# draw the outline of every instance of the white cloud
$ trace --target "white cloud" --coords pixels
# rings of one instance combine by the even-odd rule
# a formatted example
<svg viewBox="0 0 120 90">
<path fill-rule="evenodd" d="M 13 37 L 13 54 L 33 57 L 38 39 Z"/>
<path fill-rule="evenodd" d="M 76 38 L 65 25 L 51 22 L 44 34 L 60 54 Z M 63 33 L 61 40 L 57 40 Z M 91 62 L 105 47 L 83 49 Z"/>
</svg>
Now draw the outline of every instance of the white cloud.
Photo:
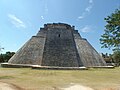
<svg viewBox="0 0 120 90">
<path fill-rule="evenodd" d="M 92 5 L 88 6 L 85 10 L 85 11 L 90 12 L 92 8 Z"/>
<path fill-rule="evenodd" d="M 81 15 L 81 16 L 78 17 L 78 19 L 83 19 L 85 17 Z"/>
<path fill-rule="evenodd" d="M 89 3 L 93 3 L 93 0 L 89 0 Z"/>
<path fill-rule="evenodd" d="M 83 19 L 86 15 L 86 13 L 84 11 L 81 16 L 78 17 L 78 19 Z"/>
<path fill-rule="evenodd" d="M 78 20 L 85 18 L 91 10 L 93 6 L 93 0 L 89 0 L 89 4 L 85 9 L 85 11 L 81 14 L 83 15 L 78 16 Z"/>
<path fill-rule="evenodd" d="M 92 31 L 91 28 L 92 27 L 87 25 L 81 29 L 79 30 L 82 32 L 87 33 Z"/>
<path fill-rule="evenodd" d="M 86 7 L 85 11 L 90 12 L 93 6 L 93 0 L 89 0 L 89 4 L 88 7 Z"/>
<path fill-rule="evenodd" d="M 12 14 L 8 14 L 8 16 L 10 19 L 12 24 L 16 26 L 17 28 L 22 27 L 22 28 L 26 28 L 26 26 L 23 21 L 22 22 L 19 18 Z"/>
<path fill-rule="evenodd" d="M 45 7 L 45 14 L 48 14 L 48 6 L 46 2 Z"/>
<path fill-rule="evenodd" d="M 42 17 L 41 15 L 41 19 L 44 19 L 43 15 Z"/>
</svg>

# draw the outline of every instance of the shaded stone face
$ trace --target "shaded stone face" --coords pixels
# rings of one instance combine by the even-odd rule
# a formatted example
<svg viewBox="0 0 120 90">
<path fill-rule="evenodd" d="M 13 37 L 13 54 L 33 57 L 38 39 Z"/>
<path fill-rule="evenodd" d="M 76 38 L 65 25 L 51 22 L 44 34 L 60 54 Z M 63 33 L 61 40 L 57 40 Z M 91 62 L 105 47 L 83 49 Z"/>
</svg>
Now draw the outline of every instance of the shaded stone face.
<svg viewBox="0 0 120 90">
<path fill-rule="evenodd" d="M 62 27 L 61 29 L 59 25 L 59 27 L 49 28 L 49 30 L 47 32 L 45 45 L 43 55 L 42 65 L 45 66 L 61 66 L 74 67 L 78 67 L 78 61 L 77 54 L 76 50 L 77 51 L 74 40 L 72 31 L 71 29 L 67 29 Z"/>
<path fill-rule="evenodd" d="M 9 61 L 8 63 L 15 64 L 28 64 L 46 66 L 50 66 L 67 67 L 77 67 L 84 66 L 88 67 L 99 66 L 105 66 L 106 64 L 102 58 L 94 48 L 89 44 L 87 40 L 82 38 L 76 29 L 75 31 L 74 28 L 67 24 L 59 23 L 54 23 L 52 24 L 46 24 L 45 23 L 44 28 L 40 28 L 40 31 L 36 34 L 38 35 L 34 36 L 18 51 L 16 53 Z"/>
</svg>

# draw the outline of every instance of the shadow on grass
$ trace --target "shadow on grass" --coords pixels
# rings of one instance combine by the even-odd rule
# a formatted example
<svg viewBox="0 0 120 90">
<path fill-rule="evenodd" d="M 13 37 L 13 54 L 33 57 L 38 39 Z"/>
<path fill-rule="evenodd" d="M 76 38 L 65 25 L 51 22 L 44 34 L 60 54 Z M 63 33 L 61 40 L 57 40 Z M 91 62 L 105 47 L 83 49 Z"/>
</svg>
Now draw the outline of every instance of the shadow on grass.
<svg viewBox="0 0 120 90">
<path fill-rule="evenodd" d="M 0 80 L 3 79 L 12 79 L 16 77 L 11 76 L 0 76 Z"/>
</svg>

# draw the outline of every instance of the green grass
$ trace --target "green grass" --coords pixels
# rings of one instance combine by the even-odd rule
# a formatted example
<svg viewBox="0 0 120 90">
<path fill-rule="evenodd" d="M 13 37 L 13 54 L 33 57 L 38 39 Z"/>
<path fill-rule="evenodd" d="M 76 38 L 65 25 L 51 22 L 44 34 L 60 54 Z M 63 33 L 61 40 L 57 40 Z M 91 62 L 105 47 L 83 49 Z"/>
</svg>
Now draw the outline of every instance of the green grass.
<svg viewBox="0 0 120 90">
<path fill-rule="evenodd" d="M 72 83 L 75 84 L 79 84 L 91 87 L 95 89 L 100 90 L 100 88 L 106 88 L 115 87 L 115 88 L 120 86 L 120 68 L 110 69 L 99 69 L 81 70 L 35 70 L 28 68 L 0 68 L 0 81 L 5 82 L 11 83 L 28 90 L 57 90 L 59 88 L 65 87 L 71 85 Z"/>
<path fill-rule="evenodd" d="M 3 79 L 11 79 L 15 77 L 11 76 L 0 76 L 0 80 Z"/>
</svg>

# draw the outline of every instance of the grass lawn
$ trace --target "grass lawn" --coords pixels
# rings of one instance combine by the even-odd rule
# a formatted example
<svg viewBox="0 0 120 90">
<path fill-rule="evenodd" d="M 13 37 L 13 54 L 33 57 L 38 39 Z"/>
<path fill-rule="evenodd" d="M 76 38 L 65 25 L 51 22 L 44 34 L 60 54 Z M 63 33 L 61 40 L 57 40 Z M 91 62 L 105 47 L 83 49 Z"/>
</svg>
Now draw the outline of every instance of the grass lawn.
<svg viewBox="0 0 120 90">
<path fill-rule="evenodd" d="M 108 88 L 110 89 L 109 90 L 113 90 L 112 87 L 115 90 L 120 90 L 120 72 L 120 68 L 110 69 L 98 69 L 80 70 L 35 70 L 28 68 L 0 68 L 0 81 L 3 82 L 11 83 L 16 85 L 24 89 L 31 90 L 59 90 L 59 88 L 63 88 L 69 86 L 73 84 L 79 84 L 87 86 L 92 88 L 96 90 L 103 90 L 103 87 L 104 88 Z M 104 89 L 104 90 L 108 90 L 108 89 Z M 118 87 L 119 89 L 117 89 Z"/>
</svg>

